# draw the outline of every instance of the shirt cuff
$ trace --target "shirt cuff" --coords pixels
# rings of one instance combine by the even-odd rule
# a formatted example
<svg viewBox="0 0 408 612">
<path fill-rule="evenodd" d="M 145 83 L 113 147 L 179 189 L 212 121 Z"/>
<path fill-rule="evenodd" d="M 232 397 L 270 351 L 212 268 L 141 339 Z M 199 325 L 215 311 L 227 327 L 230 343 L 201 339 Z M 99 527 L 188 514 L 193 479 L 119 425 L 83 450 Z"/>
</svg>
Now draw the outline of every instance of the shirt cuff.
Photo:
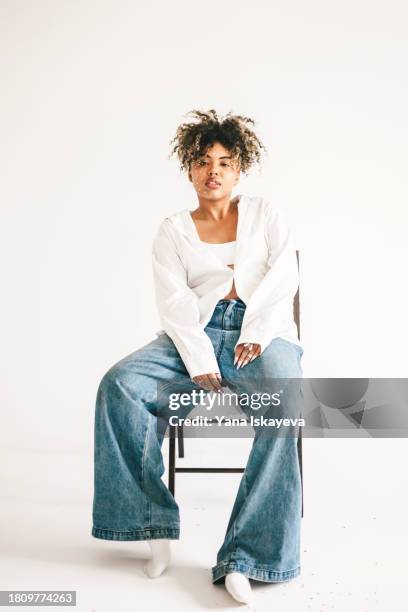
<svg viewBox="0 0 408 612">
<path fill-rule="evenodd" d="M 218 362 L 214 353 L 210 352 L 209 354 L 195 354 L 194 357 L 184 357 L 182 356 L 184 364 L 189 374 L 192 380 L 195 376 L 212 373 L 217 373 L 221 375 Z"/>
</svg>

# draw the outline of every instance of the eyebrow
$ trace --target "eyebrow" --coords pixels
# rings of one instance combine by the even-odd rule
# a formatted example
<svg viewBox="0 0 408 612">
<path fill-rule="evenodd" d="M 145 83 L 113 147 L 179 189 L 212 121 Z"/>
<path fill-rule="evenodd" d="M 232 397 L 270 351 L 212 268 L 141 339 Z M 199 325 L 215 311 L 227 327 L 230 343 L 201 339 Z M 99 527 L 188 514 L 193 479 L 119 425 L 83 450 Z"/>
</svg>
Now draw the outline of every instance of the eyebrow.
<svg viewBox="0 0 408 612">
<path fill-rule="evenodd" d="M 218 158 L 220 159 L 231 159 L 231 156 L 222 156 L 220 157 Z M 211 158 L 212 156 L 208 154 L 204 155 L 206 156 L 202 155 L 201 157 L 209 157 Z"/>
</svg>

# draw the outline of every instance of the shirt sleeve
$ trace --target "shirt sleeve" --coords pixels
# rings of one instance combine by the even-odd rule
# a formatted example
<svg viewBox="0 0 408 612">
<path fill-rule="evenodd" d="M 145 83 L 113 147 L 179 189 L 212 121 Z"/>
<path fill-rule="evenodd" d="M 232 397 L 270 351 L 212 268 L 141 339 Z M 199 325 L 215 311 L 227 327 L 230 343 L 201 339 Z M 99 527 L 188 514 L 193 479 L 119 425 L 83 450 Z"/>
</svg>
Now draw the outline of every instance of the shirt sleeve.
<svg viewBox="0 0 408 612">
<path fill-rule="evenodd" d="M 293 303 L 299 284 L 299 277 L 296 253 L 291 230 L 283 213 L 279 210 L 274 208 L 267 201 L 265 217 L 265 229 L 269 252 L 267 264 L 269 269 L 249 298 L 241 327 L 241 332 L 235 347 L 241 343 L 256 343 L 261 345 L 261 354 L 269 344 L 273 338 L 278 337 L 281 330 L 287 326 L 288 316 L 293 316 Z"/>
<path fill-rule="evenodd" d="M 187 283 L 187 272 L 177 252 L 174 241 L 169 232 L 164 219 L 159 227 L 153 242 L 152 253 L 152 264 L 156 302 L 161 323 L 165 332 L 172 339 L 191 378 L 198 375 L 213 373 L 220 373 L 219 367 L 211 340 L 200 323 L 200 315 L 197 296 Z"/>
</svg>

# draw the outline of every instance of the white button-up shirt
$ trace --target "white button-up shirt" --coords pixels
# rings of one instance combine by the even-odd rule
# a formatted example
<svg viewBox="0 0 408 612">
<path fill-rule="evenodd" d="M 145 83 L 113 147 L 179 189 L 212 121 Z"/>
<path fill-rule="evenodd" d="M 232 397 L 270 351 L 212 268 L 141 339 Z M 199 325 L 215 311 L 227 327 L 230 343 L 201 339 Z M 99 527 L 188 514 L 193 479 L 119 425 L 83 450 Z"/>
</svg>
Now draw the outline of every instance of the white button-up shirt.
<svg viewBox="0 0 408 612">
<path fill-rule="evenodd" d="M 216 255 L 208 250 L 200 238 L 189 210 L 184 209 L 165 218 L 159 225 L 152 247 L 152 264 L 157 307 L 163 329 L 157 330 L 156 335 L 165 333 L 172 339 L 191 378 L 198 375 L 220 372 L 211 340 L 204 330 L 212 315 L 217 302 L 229 293 L 234 279 L 237 294 L 246 306 L 239 337 L 235 345 L 246 342 L 260 344 L 262 353 L 274 337 L 280 337 L 300 345 L 293 313 L 293 302 L 299 283 L 297 259 L 290 229 L 282 212 L 263 197 L 240 195 L 238 203 L 238 218 L 234 270 L 222 263 Z"/>
</svg>

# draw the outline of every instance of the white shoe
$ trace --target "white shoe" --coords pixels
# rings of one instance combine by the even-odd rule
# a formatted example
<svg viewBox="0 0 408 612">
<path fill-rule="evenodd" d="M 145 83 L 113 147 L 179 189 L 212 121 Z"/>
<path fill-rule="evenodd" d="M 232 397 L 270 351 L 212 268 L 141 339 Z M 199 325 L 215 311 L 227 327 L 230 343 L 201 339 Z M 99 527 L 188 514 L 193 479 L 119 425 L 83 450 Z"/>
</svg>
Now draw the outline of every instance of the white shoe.
<svg viewBox="0 0 408 612">
<path fill-rule="evenodd" d="M 233 598 L 237 601 L 241 603 L 250 604 L 254 604 L 254 595 L 250 585 L 249 580 L 245 575 L 239 572 L 231 572 L 226 575 L 225 580 L 225 585 L 227 590 Z"/>
</svg>

